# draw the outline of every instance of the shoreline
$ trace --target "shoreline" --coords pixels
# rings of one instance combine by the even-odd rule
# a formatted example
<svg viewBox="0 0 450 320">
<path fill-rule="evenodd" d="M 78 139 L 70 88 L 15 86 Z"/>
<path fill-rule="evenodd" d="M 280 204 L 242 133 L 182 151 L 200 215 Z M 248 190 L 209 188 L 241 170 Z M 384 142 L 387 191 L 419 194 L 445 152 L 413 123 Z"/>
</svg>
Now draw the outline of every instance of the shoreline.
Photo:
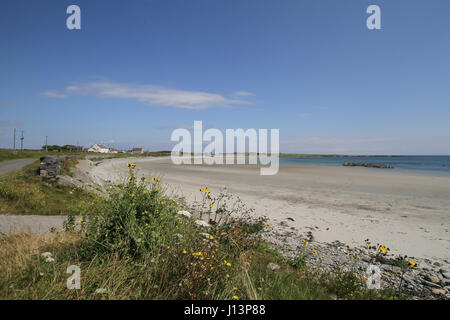
<svg viewBox="0 0 450 320">
<path fill-rule="evenodd" d="M 405 172 L 388 172 L 363 168 L 350 168 L 335 166 L 292 164 L 280 164 L 280 172 L 274 176 L 260 176 L 256 166 L 231 165 L 227 166 L 187 165 L 173 165 L 169 157 L 144 159 L 140 158 L 112 159 L 106 160 L 93 167 L 92 172 L 96 182 L 100 184 L 106 179 L 115 179 L 115 175 L 126 170 L 126 162 L 131 161 L 136 162 L 139 174 L 157 175 L 175 191 L 182 192 L 189 201 L 198 201 L 200 196 L 199 188 L 206 185 L 216 194 L 225 187 L 232 194 L 239 196 L 248 206 L 255 209 L 255 215 L 269 217 L 273 224 L 287 223 L 305 238 L 309 231 L 317 241 L 327 243 L 338 241 L 354 246 L 363 245 L 366 238 L 370 238 L 391 248 L 394 254 L 407 254 L 415 257 L 450 260 L 450 216 L 448 212 L 450 205 L 450 177 L 441 175 Z"/>
<path fill-rule="evenodd" d="M 375 252 L 367 247 L 365 240 L 369 238 L 373 245 L 379 244 L 390 248 L 388 260 L 374 263 L 381 271 L 381 288 L 404 288 L 413 299 L 450 299 L 450 217 L 449 210 L 450 177 L 406 172 L 390 172 L 359 168 L 313 165 L 282 165 L 277 176 L 260 176 L 258 168 L 241 165 L 218 166 L 196 165 L 172 165 L 170 158 L 130 158 L 107 160 L 93 165 L 89 160 L 89 176 L 101 185 L 106 181 L 116 182 L 127 175 L 127 161 L 136 163 L 136 176 L 160 177 L 163 184 L 169 187 L 168 191 L 178 195 L 182 194 L 191 205 L 201 200 L 200 188 L 207 186 L 215 197 L 225 185 L 229 194 L 237 196 L 250 208 L 254 209 L 253 216 L 268 216 L 271 230 L 264 233 L 264 239 L 275 249 L 289 259 L 294 259 L 300 255 L 304 257 L 306 264 L 314 270 L 332 272 L 338 270 L 355 272 L 364 278 Z M 391 263 L 399 255 L 408 255 L 418 266 L 403 276 L 400 267 Z"/>
</svg>

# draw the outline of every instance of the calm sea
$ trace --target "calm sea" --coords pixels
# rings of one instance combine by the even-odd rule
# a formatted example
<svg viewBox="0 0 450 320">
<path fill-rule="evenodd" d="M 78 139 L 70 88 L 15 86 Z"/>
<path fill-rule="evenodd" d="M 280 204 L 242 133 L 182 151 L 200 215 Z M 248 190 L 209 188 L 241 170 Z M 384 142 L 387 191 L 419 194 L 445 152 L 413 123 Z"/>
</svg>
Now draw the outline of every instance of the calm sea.
<svg viewBox="0 0 450 320">
<path fill-rule="evenodd" d="M 373 156 L 369 157 L 280 157 L 280 163 L 286 163 L 293 164 L 297 163 L 306 164 L 333 165 L 339 166 L 346 162 L 370 163 L 379 164 L 386 164 L 393 165 L 396 169 L 371 169 L 374 170 L 405 170 L 412 171 L 431 172 L 445 174 L 450 174 L 450 156 Z"/>
</svg>

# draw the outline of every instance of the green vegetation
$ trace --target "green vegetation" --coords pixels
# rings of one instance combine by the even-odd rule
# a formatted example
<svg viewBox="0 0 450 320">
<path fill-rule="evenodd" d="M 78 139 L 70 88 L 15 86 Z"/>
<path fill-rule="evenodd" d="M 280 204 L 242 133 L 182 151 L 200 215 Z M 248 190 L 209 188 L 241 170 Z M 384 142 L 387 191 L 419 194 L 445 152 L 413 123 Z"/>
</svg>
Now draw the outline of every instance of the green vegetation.
<svg viewBox="0 0 450 320">
<path fill-rule="evenodd" d="M 251 219 L 247 208 L 231 197 L 222 195 L 214 196 L 207 187 L 202 188 L 203 202 L 198 210 L 203 219 L 208 218 L 209 224 L 192 219 L 184 200 L 167 195 L 159 177 L 136 178 L 134 164 L 129 164 L 129 175 L 121 184 L 107 186 L 108 194 L 96 195 L 90 206 L 89 214 L 81 219 L 69 218 L 65 226 L 67 232 L 55 233 L 48 237 L 26 234 L 22 234 L 0 238 L 0 299 L 268 299 L 330 299 L 333 295 L 339 299 L 392 299 L 397 298 L 392 291 L 368 291 L 360 278 L 350 272 L 326 274 L 309 270 L 300 260 L 292 263 L 270 248 L 262 239 L 261 235 L 267 225 L 265 218 Z M 81 290 L 70 290 L 66 289 L 67 269 L 72 264 L 81 268 Z M 50 252 L 54 260 L 49 260 L 42 256 L 42 252 Z M 276 263 L 278 268 L 268 268 L 268 263 Z"/>
<path fill-rule="evenodd" d="M 50 155 L 60 156 L 65 155 L 76 155 L 80 156 L 93 155 L 98 155 L 98 157 L 90 159 L 93 161 L 99 161 L 108 158 L 117 158 L 140 157 L 149 157 L 170 156 L 172 151 L 164 151 L 148 152 L 141 154 L 120 153 L 114 154 L 110 154 L 87 152 L 83 152 L 76 150 L 68 149 L 64 149 L 64 146 L 58 149 L 56 148 L 50 150 L 62 150 L 60 151 L 50 151 L 46 152 L 45 150 L 26 150 L 0 149 L 0 161 L 16 160 L 19 159 L 35 158 L 37 159 L 43 156 Z"/>
<path fill-rule="evenodd" d="M 40 150 L 22 150 L 4 149 L 0 149 L 0 161 L 16 160 L 19 159 L 35 158 L 37 159 L 43 156 L 50 155 L 54 155 L 58 156 L 65 155 L 86 155 L 89 153 L 83 152 L 51 152 L 47 152 Z"/>
<path fill-rule="evenodd" d="M 121 153 L 113 154 L 104 154 L 104 156 L 102 156 L 90 158 L 90 160 L 95 162 L 97 161 L 101 161 L 107 159 L 127 158 L 134 157 L 138 158 L 147 157 L 160 157 L 169 156 L 171 155 L 171 151 L 159 151 L 155 152 L 148 152 L 140 154 Z"/>
<path fill-rule="evenodd" d="M 75 189 L 49 181 L 39 176 L 39 160 L 20 170 L 0 177 L 0 214 L 25 214 L 56 215 L 79 214 L 84 212 L 93 198 L 93 195 L 79 188 Z M 63 173 L 68 173 L 71 167 L 75 166 L 77 160 L 64 161 Z"/>
</svg>

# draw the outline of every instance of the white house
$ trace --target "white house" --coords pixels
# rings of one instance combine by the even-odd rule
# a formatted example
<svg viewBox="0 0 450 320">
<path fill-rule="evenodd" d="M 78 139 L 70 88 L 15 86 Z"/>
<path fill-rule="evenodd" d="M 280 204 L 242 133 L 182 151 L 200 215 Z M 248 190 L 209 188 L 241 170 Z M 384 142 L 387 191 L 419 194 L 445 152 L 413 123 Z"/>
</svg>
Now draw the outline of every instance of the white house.
<svg viewBox="0 0 450 320">
<path fill-rule="evenodd" d="M 106 146 L 102 144 L 93 144 L 88 150 L 88 152 L 109 153 L 110 151 L 110 149 Z"/>
</svg>

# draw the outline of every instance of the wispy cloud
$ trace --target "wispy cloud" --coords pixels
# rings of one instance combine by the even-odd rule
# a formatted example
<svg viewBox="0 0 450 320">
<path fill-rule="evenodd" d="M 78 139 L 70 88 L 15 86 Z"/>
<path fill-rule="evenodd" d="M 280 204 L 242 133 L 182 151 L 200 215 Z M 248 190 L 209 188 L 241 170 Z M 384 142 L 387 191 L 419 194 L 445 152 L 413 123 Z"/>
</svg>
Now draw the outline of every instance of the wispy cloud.
<svg viewBox="0 0 450 320">
<path fill-rule="evenodd" d="M 219 94 L 199 91 L 191 91 L 167 88 L 159 86 L 149 85 L 126 84 L 103 81 L 101 82 L 91 82 L 83 84 L 77 84 L 66 87 L 65 92 L 48 91 L 41 94 L 49 97 L 62 98 L 75 94 L 84 95 L 91 95 L 105 98 L 128 99 L 133 99 L 150 106 L 174 107 L 178 108 L 198 110 L 214 107 L 229 107 L 235 105 L 241 105 L 250 104 L 250 102 L 241 99 L 229 98 Z"/>
<path fill-rule="evenodd" d="M 234 94 L 237 96 L 242 96 L 244 97 L 253 96 L 255 95 L 251 92 L 243 91 L 236 91 Z"/>
<path fill-rule="evenodd" d="M 67 94 L 61 93 L 59 93 L 55 91 L 45 91 L 47 92 L 42 92 L 41 95 L 49 97 L 58 98 L 63 98 L 67 97 Z"/>
</svg>

